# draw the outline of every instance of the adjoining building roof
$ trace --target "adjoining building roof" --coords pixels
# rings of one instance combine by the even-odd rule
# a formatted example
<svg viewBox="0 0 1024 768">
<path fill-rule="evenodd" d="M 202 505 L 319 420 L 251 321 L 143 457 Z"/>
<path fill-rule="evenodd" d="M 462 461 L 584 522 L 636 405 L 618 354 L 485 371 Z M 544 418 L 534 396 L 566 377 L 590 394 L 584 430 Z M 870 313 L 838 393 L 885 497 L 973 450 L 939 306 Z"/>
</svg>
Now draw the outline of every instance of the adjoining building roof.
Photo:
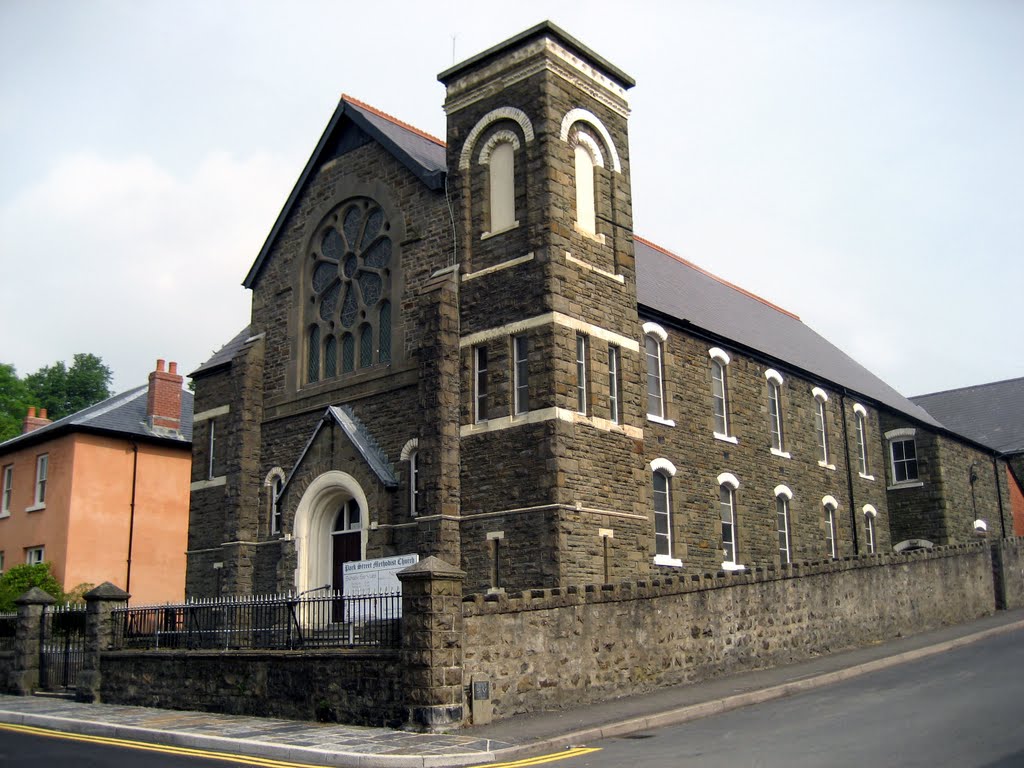
<svg viewBox="0 0 1024 768">
<path fill-rule="evenodd" d="M 114 396 L 30 432 L 14 437 L 0 444 L 0 451 L 17 450 L 26 446 L 74 432 L 84 432 L 113 435 L 121 437 L 190 445 L 192 438 L 193 408 L 193 395 L 190 391 L 182 390 L 180 434 L 172 435 L 163 429 L 150 429 L 147 419 L 147 409 L 148 385 L 143 385 Z"/>
<path fill-rule="evenodd" d="M 936 427 L 943 426 L 925 410 L 909 400 L 803 323 L 798 317 L 738 287 L 717 278 L 684 259 L 645 240 L 635 237 L 638 301 L 641 305 L 715 337 L 770 357 L 788 368 L 803 371 L 907 415 L 920 422 Z"/>
<path fill-rule="evenodd" d="M 230 363 L 248 340 L 251 335 L 251 326 L 247 325 L 234 337 L 223 346 L 188 376 L 193 378 Z"/>
<path fill-rule="evenodd" d="M 1024 452 L 1024 377 L 922 395 L 910 398 L 915 403 L 925 409 L 948 428 L 1001 453 L 1010 454 Z"/>
<path fill-rule="evenodd" d="M 326 128 L 277 218 L 266 240 L 243 282 L 245 288 L 252 288 L 272 247 L 292 209 L 313 172 L 321 163 L 322 156 L 330 146 L 344 120 L 350 122 L 378 142 L 430 189 L 443 190 L 447 171 L 446 150 L 444 142 L 397 119 L 349 96 L 343 95 Z"/>
</svg>

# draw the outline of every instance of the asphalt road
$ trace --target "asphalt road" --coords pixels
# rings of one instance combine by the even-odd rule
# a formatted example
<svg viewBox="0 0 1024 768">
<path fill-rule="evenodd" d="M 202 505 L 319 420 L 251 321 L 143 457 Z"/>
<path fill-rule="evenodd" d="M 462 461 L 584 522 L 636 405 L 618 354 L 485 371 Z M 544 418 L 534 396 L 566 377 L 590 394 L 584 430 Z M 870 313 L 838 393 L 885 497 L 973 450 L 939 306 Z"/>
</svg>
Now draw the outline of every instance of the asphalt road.
<svg viewBox="0 0 1024 768">
<path fill-rule="evenodd" d="M 887 767 L 1021 768 L 1024 764 L 1024 632 L 1010 632 L 963 648 L 895 667 L 804 694 L 681 725 L 590 744 L 602 750 L 564 763 L 565 768 L 678 767 L 722 768 Z"/>
</svg>

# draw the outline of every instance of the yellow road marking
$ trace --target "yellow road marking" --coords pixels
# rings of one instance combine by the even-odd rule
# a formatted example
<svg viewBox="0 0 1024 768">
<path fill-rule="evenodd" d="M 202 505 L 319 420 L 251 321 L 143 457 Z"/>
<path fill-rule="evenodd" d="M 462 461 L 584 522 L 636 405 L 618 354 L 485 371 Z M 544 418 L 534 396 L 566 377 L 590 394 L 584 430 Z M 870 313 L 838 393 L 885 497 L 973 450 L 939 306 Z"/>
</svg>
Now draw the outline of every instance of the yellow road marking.
<svg viewBox="0 0 1024 768">
<path fill-rule="evenodd" d="M 595 752 L 600 751 L 600 748 L 592 748 L 580 747 L 565 750 L 561 752 L 510 762 L 486 764 L 486 768 L 523 768 L 527 766 L 533 766 L 581 756 Z"/>
<path fill-rule="evenodd" d="M 268 768 L 323 768 L 311 764 L 283 761 L 266 758 L 227 754 L 222 752 L 211 752 L 199 749 L 156 744 L 113 738 L 63 732 L 29 726 L 0 723 L 0 730 L 6 730 L 41 736 L 149 751 L 249 765 L 264 766 Z"/>
</svg>

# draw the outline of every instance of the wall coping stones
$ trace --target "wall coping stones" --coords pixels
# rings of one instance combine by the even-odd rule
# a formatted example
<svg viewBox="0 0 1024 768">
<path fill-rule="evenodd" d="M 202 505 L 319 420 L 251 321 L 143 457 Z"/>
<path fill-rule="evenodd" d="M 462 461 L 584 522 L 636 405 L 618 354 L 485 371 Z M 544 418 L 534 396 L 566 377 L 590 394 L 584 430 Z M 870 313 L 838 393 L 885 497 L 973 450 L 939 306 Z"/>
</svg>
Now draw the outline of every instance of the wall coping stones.
<svg viewBox="0 0 1024 768">
<path fill-rule="evenodd" d="M 619 602 L 728 588 L 800 578 L 805 578 L 867 568 L 886 568 L 916 562 L 960 556 L 973 550 L 980 555 L 986 554 L 990 546 L 988 539 L 976 542 L 935 547 L 931 550 L 915 550 L 902 553 L 878 553 L 849 556 L 836 560 L 795 562 L 777 567 L 773 565 L 752 567 L 746 571 L 693 574 L 686 576 L 662 576 L 612 584 L 569 585 L 563 588 L 534 589 L 524 590 L 514 597 L 505 593 L 475 594 L 464 596 L 462 603 L 464 617 L 546 610 L 574 605 Z M 1006 540 L 1016 547 L 1024 547 L 1024 536 Z"/>
</svg>

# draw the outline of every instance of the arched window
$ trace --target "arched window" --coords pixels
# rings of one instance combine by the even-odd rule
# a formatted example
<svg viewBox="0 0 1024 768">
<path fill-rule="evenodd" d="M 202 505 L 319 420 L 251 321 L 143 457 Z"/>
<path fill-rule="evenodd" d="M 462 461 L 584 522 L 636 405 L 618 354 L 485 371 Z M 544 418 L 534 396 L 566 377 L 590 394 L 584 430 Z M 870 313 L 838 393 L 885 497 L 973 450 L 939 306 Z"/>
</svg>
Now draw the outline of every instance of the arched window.
<svg viewBox="0 0 1024 768">
<path fill-rule="evenodd" d="M 728 354 L 716 347 L 708 351 L 711 361 L 712 392 L 714 425 L 713 430 L 716 437 L 730 439 L 730 426 L 728 400 L 727 367 L 730 361 Z"/>
<path fill-rule="evenodd" d="M 817 440 L 819 457 L 818 461 L 821 466 L 829 467 L 829 451 L 828 426 L 826 406 L 828 399 L 827 393 L 816 386 L 812 391 L 816 406 L 815 413 L 815 429 Z"/>
<path fill-rule="evenodd" d="M 665 405 L 664 372 L 664 343 L 667 339 L 667 333 L 662 327 L 654 323 L 644 323 L 643 327 L 647 370 L 647 416 L 656 420 L 663 420 L 667 417 Z"/>
<path fill-rule="evenodd" d="M 355 344 L 353 335 L 350 333 L 345 333 L 342 337 L 342 373 L 351 373 L 355 367 Z"/>
<path fill-rule="evenodd" d="M 308 288 L 311 298 L 305 309 L 310 326 L 307 348 L 306 381 L 312 383 L 339 375 L 337 335 L 341 334 L 341 357 L 340 374 L 351 373 L 355 368 L 354 354 L 349 357 L 351 335 L 359 325 L 359 368 L 366 368 L 377 363 L 390 363 L 392 326 L 391 303 L 393 272 L 398 262 L 389 222 L 381 206 L 367 197 L 354 197 L 342 203 L 325 216 L 310 242 L 308 250 Z M 363 339 L 365 327 L 370 329 L 369 339 Z M 374 330 L 379 338 L 374 345 Z"/>
<path fill-rule="evenodd" d="M 823 498 L 824 524 L 824 531 L 827 556 L 835 560 L 838 556 L 837 543 L 836 521 L 835 514 L 838 504 L 836 500 L 831 496 L 827 496 Z"/>
<path fill-rule="evenodd" d="M 681 566 L 682 562 L 674 557 L 673 524 L 670 483 L 670 479 L 676 472 L 675 466 L 667 459 L 659 458 L 651 461 L 655 544 L 655 565 L 664 565 Z"/>
<path fill-rule="evenodd" d="M 877 511 L 872 505 L 868 504 L 862 508 L 865 519 L 865 539 L 867 550 L 869 554 L 874 554 L 876 550 L 876 541 L 875 518 L 877 515 Z"/>
<path fill-rule="evenodd" d="M 410 516 L 418 516 L 420 507 L 419 499 L 420 491 L 420 478 L 418 464 L 418 451 L 413 451 L 409 457 L 409 481 L 410 503 Z"/>
<path fill-rule="evenodd" d="M 596 234 L 596 221 L 594 175 L 594 158 L 589 147 L 582 142 L 575 144 L 574 150 L 575 166 L 576 222 L 582 231 L 592 234 Z"/>
<path fill-rule="evenodd" d="M 784 445 L 784 437 L 782 411 L 781 388 L 783 380 L 780 374 L 772 368 L 765 372 L 768 389 L 768 409 L 772 448 L 774 452 L 781 454 L 785 452 Z"/>
<path fill-rule="evenodd" d="M 276 534 L 280 533 L 282 528 L 282 512 L 280 506 L 280 495 L 283 488 L 283 479 L 280 477 L 275 477 L 272 482 L 271 487 L 271 533 Z"/>
<path fill-rule="evenodd" d="M 516 226 L 515 206 L 514 144 L 510 141 L 499 141 L 491 151 L 489 165 L 489 185 L 490 233 L 498 233 Z"/>
<path fill-rule="evenodd" d="M 739 483 L 735 476 L 729 473 L 724 473 L 718 476 L 719 490 L 719 509 L 720 513 L 722 546 L 724 557 L 723 567 L 735 569 L 738 565 L 738 542 L 735 503 L 735 492 L 738 488 Z"/>
<path fill-rule="evenodd" d="M 775 488 L 778 543 L 780 558 L 780 564 L 785 565 L 791 563 L 791 544 L 789 504 L 793 494 L 787 486 L 781 485 Z"/>
<path fill-rule="evenodd" d="M 856 435 L 860 474 L 863 476 L 869 476 L 866 429 L 866 409 L 859 404 L 855 404 L 854 408 L 856 423 Z"/>
</svg>

